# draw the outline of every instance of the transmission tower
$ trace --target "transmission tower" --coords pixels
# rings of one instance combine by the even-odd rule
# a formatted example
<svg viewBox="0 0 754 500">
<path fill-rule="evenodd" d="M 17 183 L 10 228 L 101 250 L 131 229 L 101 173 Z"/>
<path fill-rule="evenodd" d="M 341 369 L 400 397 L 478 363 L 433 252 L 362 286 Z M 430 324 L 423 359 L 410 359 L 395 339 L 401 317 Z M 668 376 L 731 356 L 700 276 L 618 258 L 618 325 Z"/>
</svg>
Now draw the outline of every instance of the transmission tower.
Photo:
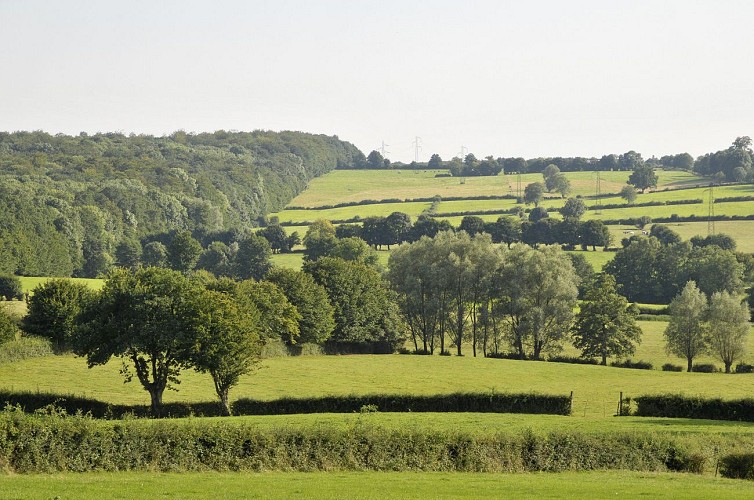
<svg viewBox="0 0 754 500">
<path fill-rule="evenodd" d="M 389 145 L 385 143 L 384 139 L 381 143 L 380 151 L 383 158 L 387 155 L 391 153 L 385 149 L 388 147 L 389 147 Z"/>
<path fill-rule="evenodd" d="M 468 152 L 468 148 L 463 145 L 462 144 L 460 152 L 458 153 L 459 157 L 463 160 Z"/>
<path fill-rule="evenodd" d="M 522 186 L 521 173 L 517 171 L 517 199 L 520 200 L 522 199 Z"/>
<path fill-rule="evenodd" d="M 601 215 L 601 175 L 600 171 L 596 171 L 596 189 L 595 193 L 596 203 L 596 213 Z"/>
<path fill-rule="evenodd" d="M 412 141 L 412 145 L 414 149 L 415 156 L 415 160 L 414 161 L 418 163 L 419 159 L 419 152 L 421 148 L 421 138 L 417 136 L 416 136 L 413 142 Z"/>
<path fill-rule="evenodd" d="M 715 235 L 715 224 L 714 217 L 715 219 L 714 206 L 714 184 L 710 184 L 709 188 L 704 190 L 703 193 L 709 192 L 708 205 L 708 235 Z"/>
</svg>

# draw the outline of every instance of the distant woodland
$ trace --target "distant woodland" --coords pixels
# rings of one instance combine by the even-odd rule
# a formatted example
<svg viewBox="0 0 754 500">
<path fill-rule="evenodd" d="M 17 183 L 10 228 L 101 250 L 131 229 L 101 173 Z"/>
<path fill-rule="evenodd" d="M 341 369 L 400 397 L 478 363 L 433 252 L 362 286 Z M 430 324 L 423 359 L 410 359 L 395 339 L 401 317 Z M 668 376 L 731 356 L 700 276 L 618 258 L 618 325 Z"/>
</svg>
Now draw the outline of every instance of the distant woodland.
<svg viewBox="0 0 754 500">
<path fill-rule="evenodd" d="M 152 243 L 157 247 L 170 241 L 177 232 L 189 232 L 201 242 L 224 241 L 230 244 L 240 240 L 270 212 L 279 210 L 306 187 L 308 181 L 333 169 L 359 166 L 365 162 L 364 155 L 354 146 L 335 137 L 294 132 L 219 132 L 192 134 L 178 132 L 166 137 L 112 133 L 72 136 L 39 132 L 0 133 L 0 272 L 24 275 L 94 277 Z"/>
</svg>

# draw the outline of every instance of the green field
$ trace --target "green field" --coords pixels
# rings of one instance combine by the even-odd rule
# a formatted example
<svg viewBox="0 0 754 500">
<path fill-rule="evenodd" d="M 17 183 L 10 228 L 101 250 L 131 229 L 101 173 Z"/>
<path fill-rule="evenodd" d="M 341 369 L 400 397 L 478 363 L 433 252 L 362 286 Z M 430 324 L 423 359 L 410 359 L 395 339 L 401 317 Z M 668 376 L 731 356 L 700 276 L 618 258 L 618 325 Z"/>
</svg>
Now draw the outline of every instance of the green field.
<svg viewBox="0 0 754 500">
<path fill-rule="evenodd" d="M 24 293 L 30 292 L 39 285 L 54 278 L 50 277 L 20 277 L 21 282 Z M 86 285 L 95 290 L 99 290 L 104 285 L 104 280 L 100 279 L 80 278 L 65 278 L 78 283 L 86 284 Z"/>
<path fill-rule="evenodd" d="M 675 372 L 663 372 L 658 369 L 665 361 L 685 366 L 684 359 L 665 356 L 663 348 L 662 332 L 667 323 L 642 321 L 643 340 L 634 359 L 650 360 L 655 366 L 654 370 L 637 370 L 608 367 L 482 358 L 472 358 L 469 350 L 464 357 L 397 355 L 369 356 L 308 356 L 265 359 L 257 373 L 244 377 L 232 393 L 233 398 L 247 397 L 266 400 L 287 397 L 382 393 L 431 394 L 467 391 L 530 392 L 565 394 L 574 391 L 576 415 L 584 417 L 612 416 L 620 391 L 633 395 L 675 392 L 713 397 L 738 398 L 751 396 L 749 380 L 754 380 L 754 375 L 736 375 Z M 149 398 L 137 383 L 123 384 L 118 360 L 88 370 L 84 359 L 69 355 L 24 360 L 0 366 L 0 388 L 16 391 L 37 391 L 84 396 L 119 404 L 145 404 Z M 182 375 L 178 392 L 166 391 L 165 401 L 206 401 L 215 399 L 210 376 L 188 371 Z M 745 362 L 754 363 L 754 334 L 749 339 Z M 570 347 L 566 354 L 577 354 Z M 710 357 L 699 361 L 713 361 Z"/>
<path fill-rule="evenodd" d="M 525 474 L 384 472 L 294 473 L 269 472 L 259 473 L 167 473 L 139 472 L 5 476 L 0 477 L 0 498 L 26 499 L 59 498 L 101 499 L 164 498 L 202 499 L 207 498 L 231 499 L 242 498 L 277 499 L 299 498 L 342 499 L 362 498 L 367 499 L 425 499 L 502 498 L 535 499 L 628 498 L 675 499 L 680 498 L 716 499 L 723 498 L 750 498 L 754 493 L 754 483 L 714 477 L 675 473 L 655 473 L 620 471 L 598 471 L 592 472 L 534 473 Z"/>
<path fill-rule="evenodd" d="M 492 177 L 467 177 L 462 179 L 450 177 L 435 178 L 435 174 L 448 171 L 417 170 L 335 170 L 310 182 L 306 190 L 291 201 L 290 206 L 314 207 L 339 203 L 368 200 L 429 198 L 439 194 L 442 198 L 517 194 L 517 175 L 500 175 Z M 668 187 L 705 186 L 708 181 L 687 172 L 658 170 L 658 190 Z M 567 172 L 567 176 L 571 182 L 574 195 L 594 195 L 596 187 L 596 172 Z M 630 172 L 600 172 L 602 193 L 617 193 L 626 182 Z M 522 174 L 521 179 L 522 189 L 529 183 L 542 181 L 542 174 Z"/>
<path fill-rule="evenodd" d="M 754 253 L 754 221 L 715 221 L 714 226 L 716 234 L 722 233 L 734 236 L 737 243 L 737 250 L 749 253 Z M 666 224 L 674 231 L 676 232 L 685 240 L 689 239 L 694 236 L 707 236 L 708 226 L 708 222 L 682 222 L 680 223 L 670 223 Z M 754 202 L 750 202 L 752 205 L 752 211 L 754 211 Z"/>
</svg>

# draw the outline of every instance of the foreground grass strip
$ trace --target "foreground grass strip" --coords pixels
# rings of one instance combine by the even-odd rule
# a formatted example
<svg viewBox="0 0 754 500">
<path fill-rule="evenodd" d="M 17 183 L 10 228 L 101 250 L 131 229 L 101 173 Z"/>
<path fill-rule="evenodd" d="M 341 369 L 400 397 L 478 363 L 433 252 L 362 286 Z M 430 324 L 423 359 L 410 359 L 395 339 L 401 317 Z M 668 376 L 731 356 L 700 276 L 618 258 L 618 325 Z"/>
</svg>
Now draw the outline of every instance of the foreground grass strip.
<svg viewBox="0 0 754 500">
<path fill-rule="evenodd" d="M 656 473 L 600 471 L 594 472 L 539 473 L 533 474 L 421 473 L 200 473 L 178 474 L 151 473 L 106 473 L 8 476 L 0 477 L 0 498 L 35 499 L 41 498 L 116 499 L 148 498 L 217 499 L 256 498 L 273 499 L 306 498 L 331 499 L 377 499 L 394 498 L 409 499 L 506 498 L 529 499 L 634 498 L 670 499 L 685 498 L 751 498 L 754 493 L 754 483 L 750 482 L 676 473 Z"/>
</svg>

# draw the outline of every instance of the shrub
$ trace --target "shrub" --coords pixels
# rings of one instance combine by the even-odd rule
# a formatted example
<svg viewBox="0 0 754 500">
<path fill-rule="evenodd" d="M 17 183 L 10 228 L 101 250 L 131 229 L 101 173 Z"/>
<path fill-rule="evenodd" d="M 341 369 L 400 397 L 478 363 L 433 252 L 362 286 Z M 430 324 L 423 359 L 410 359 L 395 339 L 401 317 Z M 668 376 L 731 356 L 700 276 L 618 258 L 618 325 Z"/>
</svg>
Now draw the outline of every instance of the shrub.
<svg viewBox="0 0 754 500">
<path fill-rule="evenodd" d="M 19 329 L 15 319 L 4 308 L 0 307 L 0 344 L 16 340 L 19 333 Z"/>
<path fill-rule="evenodd" d="M 529 430 L 481 435 L 446 430 L 410 429 L 386 429 L 369 423 L 368 415 L 356 426 L 321 425 L 299 429 L 287 426 L 265 429 L 243 420 L 196 420 L 189 425 L 171 420 L 152 422 L 149 426 L 135 420 L 101 423 L 85 416 L 67 416 L 59 409 L 51 408 L 43 413 L 31 416 L 15 411 L 0 413 L 0 462 L 9 473 L 39 473 L 137 470 L 154 472 L 223 471 L 385 471 L 519 472 L 616 469 L 650 471 L 692 471 L 699 463 L 675 437 L 664 438 L 645 432 L 595 434 L 564 431 L 537 434 Z"/>
<path fill-rule="evenodd" d="M 754 454 L 750 453 L 744 453 L 742 454 L 733 454 L 724 456 L 720 460 L 720 473 L 722 477 L 737 479 L 743 479 L 754 480 Z"/>
<path fill-rule="evenodd" d="M 630 359 L 622 361 L 617 361 L 611 362 L 611 366 L 621 368 L 623 368 L 649 370 L 653 369 L 653 365 L 649 362 L 638 360 L 640 361 L 633 361 Z"/>
<path fill-rule="evenodd" d="M 689 418 L 696 419 L 724 420 L 754 422 L 754 399 L 729 400 L 724 402 L 721 398 L 707 399 L 696 397 L 689 397 L 681 395 L 647 395 L 632 398 L 637 404 L 635 415 L 645 417 Z"/>
<path fill-rule="evenodd" d="M 0 300 L 5 297 L 5 300 L 14 300 L 12 299 L 22 300 L 24 297 L 21 282 L 18 277 L 10 275 L 0 275 Z"/>
<path fill-rule="evenodd" d="M 692 366 L 692 372 L 705 373 L 714 373 L 718 371 L 717 367 L 713 364 L 709 363 L 705 363 L 701 364 L 696 364 Z"/>
<path fill-rule="evenodd" d="M 22 336 L 21 338 L 0 344 L 0 364 L 19 361 L 24 359 L 31 358 L 48 356 L 53 354 L 52 344 L 49 340 L 30 336 Z"/>
<path fill-rule="evenodd" d="M 681 372 L 683 371 L 683 367 L 679 365 L 677 365 L 670 363 L 666 363 L 662 365 L 662 371 L 677 372 Z"/>
<path fill-rule="evenodd" d="M 598 365 L 599 361 L 595 359 L 591 358 L 587 358 L 572 356 L 565 356 L 562 355 L 558 356 L 552 356 L 548 358 L 548 362 L 565 363 L 575 364 L 594 365 Z"/>
<path fill-rule="evenodd" d="M 754 373 L 754 365 L 742 363 L 739 364 L 735 366 L 735 373 Z"/>
</svg>

